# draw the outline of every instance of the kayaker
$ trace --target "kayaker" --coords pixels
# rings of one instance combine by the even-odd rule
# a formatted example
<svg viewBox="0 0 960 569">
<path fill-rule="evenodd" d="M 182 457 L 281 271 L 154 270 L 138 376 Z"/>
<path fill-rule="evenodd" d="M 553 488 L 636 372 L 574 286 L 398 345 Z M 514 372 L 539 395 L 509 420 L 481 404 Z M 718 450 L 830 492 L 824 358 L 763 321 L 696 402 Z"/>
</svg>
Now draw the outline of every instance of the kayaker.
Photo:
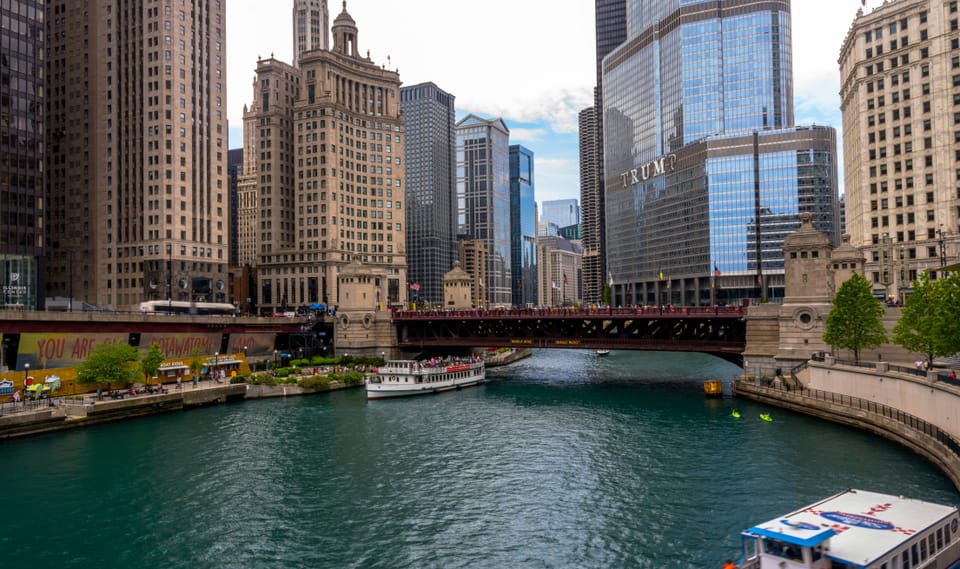
<svg viewBox="0 0 960 569">
<path fill-rule="evenodd" d="M 723 569 L 737 569 L 735 564 L 730 560 L 729 559 L 723 564 Z"/>
</svg>

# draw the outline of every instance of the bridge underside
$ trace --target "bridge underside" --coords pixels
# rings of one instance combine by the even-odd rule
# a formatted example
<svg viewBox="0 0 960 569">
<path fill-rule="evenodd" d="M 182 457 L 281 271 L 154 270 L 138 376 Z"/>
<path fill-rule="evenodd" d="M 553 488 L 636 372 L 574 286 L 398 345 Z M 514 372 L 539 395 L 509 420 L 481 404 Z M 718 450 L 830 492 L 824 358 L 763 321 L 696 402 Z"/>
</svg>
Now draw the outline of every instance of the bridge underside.
<svg viewBox="0 0 960 569">
<path fill-rule="evenodd" d="M 673 351 L 710 353 L 738 365 L 742 364 L 742 354 L 745 348 L 746 327 L 743 319 L 718 317 L 619 317 L 599 318 L 548 317 L 540 318 L 471 318 L 397 319 L 398 347 L 405 350 L 447 347 L 491 347 Z"/>
</svg>

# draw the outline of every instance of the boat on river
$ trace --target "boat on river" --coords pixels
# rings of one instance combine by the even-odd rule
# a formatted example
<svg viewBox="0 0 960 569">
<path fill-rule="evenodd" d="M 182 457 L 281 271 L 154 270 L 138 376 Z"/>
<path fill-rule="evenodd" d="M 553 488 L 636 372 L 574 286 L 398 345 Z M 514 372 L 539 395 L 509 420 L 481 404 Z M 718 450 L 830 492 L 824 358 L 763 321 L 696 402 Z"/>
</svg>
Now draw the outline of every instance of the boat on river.
<svg viewBox="0 0 960 569">
<path fill-rule="evenodd" d="M 607 356 L 610 354 L 610 350 L 606 349 L 599 349 L 595 351 L 595 355 L 600 357 Z"/>
<path fill-rule="evenodd" d="M 477 385 L 485 381 L 485 367 L 483 361 L 477 359 L 455 360 L 434 358 L 429 360 L 390 360 L 377 370 L 376 376 L 366 382 L 367 400 L 430 394 Z"/>
<path fill-rule="evenodd" d="M 829 569 L 833 568 L 882 569 L 960 569 L 960 537 L 957 507 L 861 490 L 850 489 L 790 513 L 753 526 L 741 533 L 741 557 L 738 569 Z"/>
</svg>

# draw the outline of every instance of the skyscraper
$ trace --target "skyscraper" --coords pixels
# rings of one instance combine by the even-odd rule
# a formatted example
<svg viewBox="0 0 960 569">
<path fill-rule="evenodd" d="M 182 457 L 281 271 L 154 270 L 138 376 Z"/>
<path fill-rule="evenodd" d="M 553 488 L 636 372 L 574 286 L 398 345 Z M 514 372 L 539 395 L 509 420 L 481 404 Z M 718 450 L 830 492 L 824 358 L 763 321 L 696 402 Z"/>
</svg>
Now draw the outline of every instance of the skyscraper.
<svg viewBox="0 0 960 569">
<path fill-rule="evenodd" d="M 45 193 L 44 104 L 45 78 L 43 57 L 46 33 L 45 26 L 44 2 L 37 0 L 25 0 L 14 3 L 5 2 L 0 8 L 3 25 L 0 29 L 0 105 L 0 187 L 3 191 L 0 206 L 0 308 L 43 309 L 44 197 Z M 53 144 L 62 143 L 59 137 Z"/>
<path fill-rule="evenodd" d="M 406 184 L 406 221 L 408 277 L 411 286 L 415 287 L 413 296 L 421 303 L 443 304 L 443 276 L 451 270 L 457 255 L 454 224 L 455 185 L 455 97 L 430 82 L 400 88 L 401 108 L 405 120 L 406 140 L 405 152 Z"/>
<path fill-rule="evenodd" d="M 545 200 L 541 204 L 540 220 L 547 221 L 555 223 L 558 227 L 565 227 L 580 224 L 580 208 L 576 199 L 561 199 L 559 200 Z"/>
<path fill-rule="evenodd" d="M 835 131 L 827 127 L 794 127 L 789 1 L 759 4 L 746 0 L 723 0 L 715 7 L 676 0 L 641 6 L 641 0 L 629 0 L 628 39 L 603 60 L 603 122 L 607 268 L 614 285 L 614 303 L 695 305 L 783 295 L 783 238 L 800 226 L 799 213 L 812 213 L 815 227 L 836 242 L 838 238 Z"/>
<path fill-rule="evenodd" d="M 580 111 L 578 118 L 579 158 L 582 239 L 583 299 L 585 303 L 595 305 L 604 301 L 604 286 L 607 282 L 605 275 L 603 252 L 604 232 L 603 226 L 602 171 L 600 164 L 602 150 L 599 137 L 599 118 L 598 105 Z"/>
<path fill-rule="evenodd" d="M 244 175 L 252 177 L 252 187 L 241 184 L 240 195 L 255 192 L 253 202 L 258 209 L 255 305 L 264 313 L 319 303 L 337 306 L 340 298 L 337 275 L 343 266 L 360 261 L 375 274 L 375 299 L 368 299 L 381 308 L 406 302 L 405 176 L 404 172 L 405 136 L 400 108 L 400 75 L 360 55 L 357 24 L 344 7 L 332 24 L 333 47 L 329 50 L 319 49 L 301 52 L 297 67 L 272 59 L 258 61 L 253 102 L 244 113 Z"/>
<path fill-rule="evenodd" d="M 596 39 L 596 87 L 594 93 L 594 107 L 581 111 L 579 118 L 580 164 L 580 201 L 582 208 L 583 262 L 583 300 L 588 303 L 597 304 L 603 300 L 603 289 L 607 281 L 605 242 L 605 181 L 603 177 L 603 75 L 602 60 L 612 51 L 625 41 L 627 36 L 627 0 L 596 0 L 595 7 Z"/>
<path fill-rule="evenodd" d="M 477 240 L 485 245 L 477 251 L 485 255 L 486 275 L 485 289 L 479 295 L 483 302 L 494 305 L 509 306 L 512 302 L 510 214 L 509 151 L 509 130 L 502 119 L 485 119 L 469 114 L 456 124 L 457 148 L 457 227 L 458 239 Z M 464 261 L 464 269 L 470 271 L 470 265 Z"/>
<path fill-rule="evenodd" d="M 145 299 L 227 300 L 228 222 L 225 0 L 214 0 L 189 6 L 133 0 L 121 6 L 110 0 L 50 3 L 47 34 L 48 124 L 50 161 L 47 236 L 49 256 L 47 295 L 72 295 L 105 308 L 130 309 Z"/>
<path fill-rule="evenodd" d="M 536 239 L 537 235 L 537 215 L 535 197 L 534 168 L 534 153 L 521 145 L 511 145 L 509 149 L 510 173 L 510 228 L 511 250 L 512 302 L 514 306 L 523 306 L 537 303 Z"/>
<path fill-rule="evenodd" d="M 294 0 L 293 13 L 294 49 L 293 65 L 297 66 L 305 52 L 321 49 L 325 50 L 329 48 L 328 32 L 329 28 L 329 14 L 326 0 Z M 344 1 L 344 12 L 346 7 Z"/>
<path fill-rule="evenodd" d="M 874 292 L 902 298 L 921 271 L 932 270 L 936 278 L 943 266 L 956 263 L 960 230 L 960 156 L 958 152 L 960 112 L 960 44 L 957 33 L 959 16 L 957 1 L 902 0 L 886 3 L 865 14 L 859 11 L 846 37 L 840 52 L 841 94 L 843 122 L 846 227 L 853 246 L 864 250 L 867 259 L 866 276 L 874 283 Z"/>
</svg>

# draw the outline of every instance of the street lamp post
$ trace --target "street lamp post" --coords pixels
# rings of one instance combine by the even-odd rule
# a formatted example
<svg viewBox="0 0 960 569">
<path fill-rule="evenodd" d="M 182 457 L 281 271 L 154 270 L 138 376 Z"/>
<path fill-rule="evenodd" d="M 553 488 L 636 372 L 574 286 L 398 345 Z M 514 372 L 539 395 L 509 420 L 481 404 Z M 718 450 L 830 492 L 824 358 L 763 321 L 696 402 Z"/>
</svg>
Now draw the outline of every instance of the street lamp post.
<svg viewBox="0 0 960 569">
<path fill-rule="evenodd" d="M 29 376 L 29 372 L 30 364 L 25 362 L 24 367 L 25 372 L 24 383 L 24 389 L 26 389 L 27 385 L 27 380 Z"/>
<path fill-rule="evenodd" d="M 276 350 L 275 349 L 273 353 L 274 357 L 274 368 L 275 370 L 278 366 L 277 363 L 278 351 Z"/>
<path fill-rule="evenodd" d="M 940 224 L 937 230 L 939 250 L 940 262 L 941 268 L 945 266 L 946 264 L 945 246 L 943 230 L 943 224 Z"/>
<path fill-rule="evenodd" d="M 213 377 L 217 383 L 219 383 L 219 379 L 218 360 L 219 353 L 217 350 L 215 353 L 215 362 L 213 370 Z"/>
</svg>

